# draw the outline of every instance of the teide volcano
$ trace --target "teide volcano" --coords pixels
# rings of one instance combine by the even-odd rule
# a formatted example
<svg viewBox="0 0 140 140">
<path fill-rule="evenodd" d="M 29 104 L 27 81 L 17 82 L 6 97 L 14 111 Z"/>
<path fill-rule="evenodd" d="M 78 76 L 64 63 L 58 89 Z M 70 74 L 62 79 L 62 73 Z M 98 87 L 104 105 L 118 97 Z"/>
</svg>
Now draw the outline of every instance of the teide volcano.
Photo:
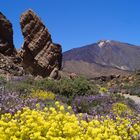
<svg viewBox="0 0 140 140">
<path fill-rule="evenodd" d="M 99 41 L 99 42 L 85 46 L 79 48 L 75 48 L 71 50 L 67 51 L 63 53 L 63 70 L 67 72 L 73 72 L 79 74 L 86 75 L 84 76 L 92 77 L 104 75 L 117 74 L 125 74 L 129 72 L 127 71 L 134 71 L 140 69 L 140 47 L 126 43 L 124 43 L 116 41 L 104 40 Z"/>
</svg>

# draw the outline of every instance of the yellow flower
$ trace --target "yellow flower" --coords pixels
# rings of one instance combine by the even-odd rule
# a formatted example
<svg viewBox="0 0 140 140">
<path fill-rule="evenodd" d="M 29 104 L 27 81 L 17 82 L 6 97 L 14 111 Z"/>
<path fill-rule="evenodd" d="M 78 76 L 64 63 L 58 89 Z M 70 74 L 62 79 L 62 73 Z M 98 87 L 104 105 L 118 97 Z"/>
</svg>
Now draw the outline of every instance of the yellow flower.
<svg viewBox="0 0 140 140">
<path fill-rule="evenodd" d="M 33 98 L 37 98 L 41 100 L 45 100 L 49 99 L 50 100 L 54 100 L 55 96 L 54 93 L 53 93 L 49 91 L 37 90 L 33 90 L 31 94 L 32 99 Z"/>
<path fill-rule="evenodd" d="M 60 107 L 60 111 L 64 111 L 64 106 L 61 105 Z"/>
<path fill-rule="evenodd" d="M 23 111 L 18 111 L 13 115 L 8 114 L 0 115 L 0 140 L 28 140 L 26 139 L 35 140 L 123 140 L 131 140 L 132 135 L 135 139 L 139 139 L 140 129 L 140 120 L 135 121 L 137 117 L 130 118 L 126 116 L 124 118 L 119 116 L 117 116 L 115 120 L 114 120 L 108 117 L 110 116 L 102 117 L 97 117 L 99 116 L 94 117 L 91 121 L 87 122 L 77 115 L 73 114 L 69 112 L 66 112 L 64 106 L 57 102 L 56 101 L 56 106 L 59 105 L 59 109 L 58 107 L 54 108 L 54 107 L 45 108 L 41 111 L 36 109 L 37 110 L 32 110 L 28 108 L 24 108 Z M 132 126 L 129 129 L 128 131 L 128 126 Z M 133 125 L 131 121 L 135 122 L 133 123 Z"/>
<path fill-rule="evenodd" d="M 68 106 L 68 110 L 71 110 L 73 108 L 70 106 Z"/>
</svg>

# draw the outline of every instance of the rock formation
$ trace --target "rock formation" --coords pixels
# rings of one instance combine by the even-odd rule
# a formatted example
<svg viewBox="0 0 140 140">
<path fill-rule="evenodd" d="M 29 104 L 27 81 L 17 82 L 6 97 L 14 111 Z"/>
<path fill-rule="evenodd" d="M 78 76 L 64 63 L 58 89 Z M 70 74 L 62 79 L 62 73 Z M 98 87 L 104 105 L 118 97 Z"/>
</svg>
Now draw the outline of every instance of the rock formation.
<svg viewBox="0 0 140 140">
<path fill-rule="evenodd" d="M 24 68 L 25 69 L 29 71 L 30 71 L 30 73 L 36 76 L 39 75 L 43 77 L 49 76 L 51 73 L 51 77 L 53 77 L 53 70 L 55 73 L 55 75 L 57 75 L 56 72 L 57 71 L 61 69 L 62 55 L 61 45 L 52 43 L 51 35 L 49 34 L 48 30 L 37 15 L 31 10 L 29 10 L 27 11 L 21 15 L 20 22 L 21 27 L 24 38 L 24 42 L 22 48 L 18 54 L 19 56 L 22 60 L 22 64 Z M 55 78 L 57 77 L 55 76 L 54 76 Z"/>
<path fill-rule="evenodd" d="M 49 77 L 49 75 L 51 79 L 56 79 L 60 78 L 59 71 L 61 68 L 62 57 L 62 53 L 61 46 L 58 44 L 54 44 L 52 41 L 51 36 L 48 31 L 47 29 L 40 19 L 32 10 L 29 10 L 24 13 L 21 16 L 20 22 L 22 31 L 24 38 L 24 42 L 22 48 L 18 53 L 16 50 L 13 44 L 13 34 L 12 25 L 9 20 L 7 20 L 5 16 L 0 12 L 0 74 L 22 75 L 29 72 L 33 75 L 36 76 Z"/>
<path fill-rule="evenodd" d="M 16 60 L 16 56 L 17 52 L 15 48 L 14 49 L 13 40 L 13 32 L 12 25 L 8 19 L 0 12 L 0 74 L 3 75 L 11 74 L 12 75 L 23 75 L 24 71 L 22 67 L 14 63 Z"/>
<path fill-rule="evenodd" d="M 12 25 L 9 20 L 7 20 L 5 16 L 0 12 L 0 53 L 1 53 L 8 56 L 12 56 L 16 54 L 16 51 L 13 44 L 13 32 Z"/>
<path fill-rule="evenodd" d="M 6 56 L 0 53 L 0 74 L 5 75 L 6 74 L 10 74 L 14 76 L 16 75 L 17 76 L 21 76 L 25 74 L 25 73 L 22 66 L 18 65 L 14 63 L 13 59 L 14 59 L 16 58 Z"/>
</svg>

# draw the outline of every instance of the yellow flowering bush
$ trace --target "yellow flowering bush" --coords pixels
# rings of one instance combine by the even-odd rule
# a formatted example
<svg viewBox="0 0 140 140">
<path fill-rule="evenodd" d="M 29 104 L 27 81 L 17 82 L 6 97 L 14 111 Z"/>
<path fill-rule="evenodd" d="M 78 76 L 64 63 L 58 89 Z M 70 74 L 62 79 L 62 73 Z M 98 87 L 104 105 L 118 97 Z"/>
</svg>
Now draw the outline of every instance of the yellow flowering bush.
<svg viewBox="0 0 140 140">
<path fill-rule="evenodd" d="M 49 91 L 37 90 L 33 90 L 31 94 L 32 99 L 33 98 L 37 98 L 41 100 L 47 100 L 45 99 L 54 100 L 55 98 L 55 94 Z"/>
<path fill-rule="evenodd" d="M 133 112 L 126 104 L 120 103 L 115 103 L 112 107 L 113 112 L 118 115 L 123 115 L 128 114 L 132 115 L 133 113 Z"/>
<path fill-rule="evenodd" d="M 99 89 L 99 93 L 106 93 L 108 91 L 107 88 L 103 87 L 100 87 Z"/>
<path fill-rule="evenodd" d="M 33 109 L 33 110 L 30 109 L 26 107 L 21 111 L 17 111 L 16 115 L 11 116 L 13 115 L 7 113 L 5 114 L 0 116 L 0 140 L 131 140 L 133 136 L 133 140 L 138 140 L 140 137 L 139 138 L 140 130 L 140 120 L 136 120 L 135 116 L 132 120 L 136 123 L 131 123 L 132 119 L 131 119 L 127 117 L 126 118 L 116 117 L 116 119 L 112 119 L 108 117 L 102 117 L 104 116 L 97 117 L 97 116 L 93 119 L 88 121 L 88 122 L 84 120 L 82 114 L 80 114 L 79 116 L 75 116 L 77 115 L 69 113 L 71 112 L 71 108 L 69 105 L 66 112 L 66 109 L 59 102 L 55 102 L 55 107 L 51 107 L 49 108 L 45 107 L 43 111 Z"/>
</svg>

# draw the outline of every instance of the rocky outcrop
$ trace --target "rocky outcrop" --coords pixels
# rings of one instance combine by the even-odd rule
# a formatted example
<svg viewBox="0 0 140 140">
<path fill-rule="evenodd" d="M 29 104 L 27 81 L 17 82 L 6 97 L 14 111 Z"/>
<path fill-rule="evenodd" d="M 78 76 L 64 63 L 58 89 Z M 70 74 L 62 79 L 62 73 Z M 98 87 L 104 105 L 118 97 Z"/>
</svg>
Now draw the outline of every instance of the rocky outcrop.
<svg viewBox="0 0 140 140">
<path fill-rule="evenodd" d="M 13 32 L 12 25 L 8 19 L 7 21 L 7 19 L 0 11 L 0 53 L 1 53 L 8 56 L 14 56 L 16 53 L 16 51 L 13 44 Z"/>
<path fill-rule="evenodd" d="M 0 74 L 23 75 L 24 75 L 30 72 L 33 76 L 49 77 L 52 79 L 56 79 L 60 78 L 59 71 L 61 69 L 62 55 L 61 45 L 52 43 L 51 35 L 50 35 L 47 29 L 40 19 L 32 10 L 29 10 L 24 13 L 21 16 L 20 22 L 22 31 L 24 38 L 24 42 L 22 48 L 18 53 L 16 50 L 13 44 L 13 34 L 12 25 L 9 20 L 7 20 L 5 16 L 0 12 Z"/>
<path fill-rule="evenodd" d="M 121 76 L 119 75 L 110 75 L 108 76 L 103 76 L 92 78 L 90 79 L 93 80 L 98 80 L 102 82 L 106 82 L 110 81 L 114 79 L 117 79 Z"/>
<path fill-rule="evenodd" d="M 16 56 L 17 52 L 15 48 L 14 49 L 13 40 L 13 32 L 12 25 L 8 19 L 0 12 L 0 74 L 3 75 L 8 75 L 6 74 L 15 75 L 23 75 L 24 71 L 22 67 L 22 66 L 16 64 L 15 62 L 17 61 Z"/>
<path fill-rule="evenodd" d="M 23 67 L 14 63 L 13 59 L 15 58 L 11 57 L 8 57 L 0 53 L 0 74 L 3 75 L 7 74 L 20 76 L 25 74 Z"/>
<path fill-rule="evenodd" d="M 54 44 L 52 41 L 51 36 L 48 31 L 48 30 L 37 15 L 31 10 L 29 10 L 27 11 L 21 15 L 20 22 L 21 27 L 24 38 L 24 43 L 18 55 L 22 59 L 21 62 L 24 68 L 25 69 L 31 72 L 31 74 L 35 75 L 35 76 L 39 75 L 43 77 L 49 76 L 51 73 L 51 77 L 57 77 L 57 71 L 61 69 L 62 55 L 61 51 L 61 46 L 58 44 Z M 52 73 L 55 72 L 55 74 Z"/>
</svg>

